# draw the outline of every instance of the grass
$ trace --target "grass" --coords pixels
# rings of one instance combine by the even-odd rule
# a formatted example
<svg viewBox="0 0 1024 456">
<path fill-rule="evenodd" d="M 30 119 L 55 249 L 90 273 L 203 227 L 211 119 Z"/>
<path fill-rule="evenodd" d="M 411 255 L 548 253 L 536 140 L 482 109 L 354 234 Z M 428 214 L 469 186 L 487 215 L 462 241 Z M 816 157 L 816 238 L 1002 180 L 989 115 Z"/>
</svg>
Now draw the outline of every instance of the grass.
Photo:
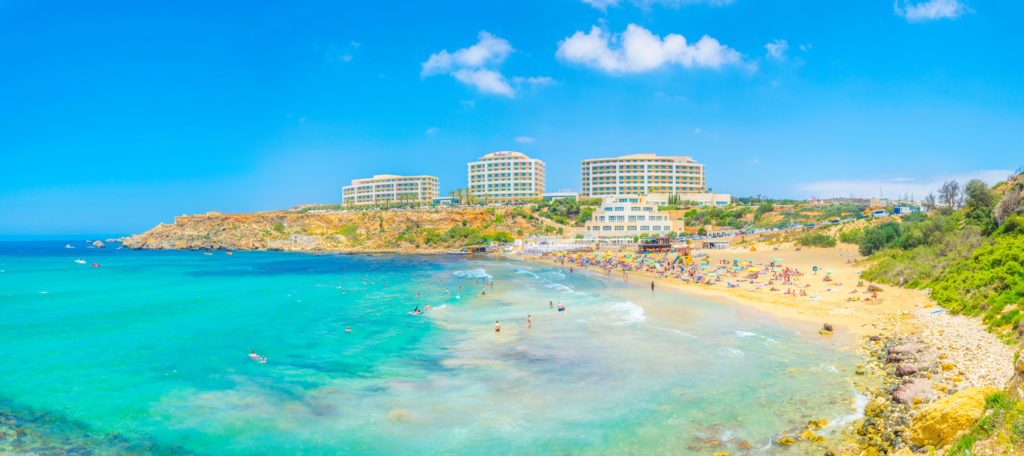
<svg viewBox="0 0 1024 456">
<path fill-rule="evenodd" d="M 993 450 L 1006 454 L 1022 454 L 1024 450 L 1024 402 L 1017 401 L 1005 393 L 1000 392 L 987 397 L 985 411 L 981 418 L 946 452 L 946 456 L 960 456 L 974 453 L 974 447 L 978 442 L 993 439 L 991 443 Z"/>
</svg>

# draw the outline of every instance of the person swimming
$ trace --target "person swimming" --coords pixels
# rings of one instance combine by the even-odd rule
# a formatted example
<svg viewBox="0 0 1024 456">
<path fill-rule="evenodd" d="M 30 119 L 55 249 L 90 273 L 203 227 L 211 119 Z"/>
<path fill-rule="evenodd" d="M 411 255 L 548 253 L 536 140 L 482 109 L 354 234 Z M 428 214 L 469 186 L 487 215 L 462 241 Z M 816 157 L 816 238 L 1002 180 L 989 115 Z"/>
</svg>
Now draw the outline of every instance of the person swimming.
<svg viewBox="0 0 1024 456">
<path fill-rule="evenodd" d="M 254 350 L 250 353 L 249 358 L 255 361 L 259 359 L 259 354 L 258 356 Z"/>
<path fill-rule="evenodd" d="M 497 320 L 495 323 L 495 333 L 500 333 L 501 327 L 500 329 L 500 324 Z"/>
<path fill-rule="evenodd" d="M 345 332 L 351 332 L 351 330 L 349 326 L 346 326 Z"/>
<path fill-rule="evenodd" d="M 258 362 L 262 364 L 264 364 L 268 361 L 267 360 L 265 356 L 261 356 Z"/>
<path fill-rule="evenodd" d="M 531 315 L 528 314 L 528 319 L 527 317 L 528 323 L 528 328 L 532 328 L 532 319 Z"/>
</svg>

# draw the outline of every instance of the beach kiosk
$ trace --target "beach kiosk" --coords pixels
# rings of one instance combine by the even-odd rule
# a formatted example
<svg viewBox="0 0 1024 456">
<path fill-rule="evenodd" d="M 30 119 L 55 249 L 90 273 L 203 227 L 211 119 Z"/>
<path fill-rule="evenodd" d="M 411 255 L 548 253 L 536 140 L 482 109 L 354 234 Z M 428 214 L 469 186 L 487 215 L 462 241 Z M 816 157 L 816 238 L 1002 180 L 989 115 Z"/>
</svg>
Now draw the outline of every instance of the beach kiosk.
<svg viewBox="0 0 1024 456">
<path fill-rule="evenodd" d="M 642 253 L 656 251 L 667 251 L 671 249 L 671 240 L 667 237 L 662 236 L 658 237 L 644 238 L 639 241 L 638 252 Z"/>
<path fill-rule="evenodd" d="M 702 247 L 706 249 L 726 249 L 730 247 L 730 243 L 727 241 L 714 240 L 710 241 L 703 241 Z"/>
</svg>

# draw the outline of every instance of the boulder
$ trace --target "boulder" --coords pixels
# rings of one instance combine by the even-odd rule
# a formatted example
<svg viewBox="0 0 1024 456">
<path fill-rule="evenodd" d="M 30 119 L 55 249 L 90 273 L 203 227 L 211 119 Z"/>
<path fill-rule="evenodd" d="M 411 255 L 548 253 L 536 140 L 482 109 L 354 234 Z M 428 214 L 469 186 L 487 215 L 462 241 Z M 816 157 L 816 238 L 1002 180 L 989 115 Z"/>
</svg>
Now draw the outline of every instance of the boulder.
<svg viewBox="0 0 1024 456">
<path fill-rule="evenodd" d="M 898 366 L 895 370 L 895 375 L 900 377 L 904 377 L 910 375 L 912 375 L 918 372 L 918 368 L 916 366 L 908 364 L 903 364 Z"/>
<path fill-rule="evenodd" d="M 98 248 L 104 248 L 105 246 L 105 245 L 102 241 L 98 240 L 97 240 L 92 243 L 92 245 L 93 247 Z"/>
<path fill-rule="evenodd" d="M 910 378 L 900 385 L 894 390 L 892 395 L 895 402 L 902 404 L 912 403 L 915 397 L 926 401 L 932 398 L 934 394 L 931 381 L 926 379 L 914 378 Z"/>
<path fill-rule="evenodd" d="M 1019 356 L 1015 364 L 1015 372 L 1013 376 L 1010 380 L 1006 388 L 1006 393 L 1012 397 L 1019 401 L 1024 401 L 1024 356 Z"/>
<path fill-rule="evenodd" d="M 962 434 L 970 428 L 984 412 L 986 396 L 998 392 L 996 388 L 982 387 L 970 387 L 925 406 L 920 411 L 914 418 L 909 434 L 909 439 L 914 445 L 923 447 L 928 446 L 941 447 L 951 444 Z"/>
</svg>

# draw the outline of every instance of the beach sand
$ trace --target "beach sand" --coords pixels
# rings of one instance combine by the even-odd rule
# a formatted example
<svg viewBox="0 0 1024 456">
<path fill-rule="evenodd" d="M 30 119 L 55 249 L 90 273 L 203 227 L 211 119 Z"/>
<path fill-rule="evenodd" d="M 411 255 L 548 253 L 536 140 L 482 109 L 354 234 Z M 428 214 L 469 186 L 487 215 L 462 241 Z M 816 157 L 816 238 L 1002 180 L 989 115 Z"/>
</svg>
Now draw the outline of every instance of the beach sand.
<svg viewBox="0 0 1024 456">
<path fill-rule="evenodd" d="M 679 279 L 658 277 L 652 273 L 633 271 L 628 274 L 629 282 L 646 287 L 655 281 L 655 291 L 670 289 L 711 299 L 726 305 L 734 305 L 741 316 L 772 320 L 793 328 L 808 337 L 851 351 L 861 348 L 865 338 L 872 336 L 886 337 L 914 334 L 919 336 L 955 361 L 967 385 L 1003 387 L 1012 374 L 1013 350 L 986 331 L 980 320 L 948 315 L 930 299 L 926 291 L 865 282 L 858 288 L 859 274 L 871 264 L 858 253 L 856 245 L 842 244 L 830 248 L 798 247 L 790 243 L 772 244 L 758 242 L 724 249 L 696 249 L 693 256 L 706 254 L 713 269 L 721 261 L 751 261 L 755 266 L 769 264 L 773 258 L 781 258 L 782 267 L 796 268 L 804 274 L 794 285 L 785 286 L 775 283 L 776 291 L 771 291 L 764 276 L 755 281 L 743 278 L 742 272 L 713 285 L 697 284 Z M 654 318 L 672 321 L 679 317 L 672 304 L 647 305 L 645 311 Z M 587 271 L 605 276 L 610 280 L 623 280 L 621 271 L 606 272 L 592 265 Z M 826 323 L 834 327 L 831 335 L 818 332 Z M 871 284 L 881 288 L 875 299 L 867 289 Z M 623 250 L 611 253 L 619 258 L 633 251 Z M 521 257 L 535 262 L 538 257 Z M 798 296 L 798 290 L 803 290 L 807 296 Z M 726 281 L 740 286 L 730 288 Z M 827 274 L 832 281 L 822 281 Z M 783 294 L 787 290 L 793 290 L 794 294 Z M 819 272 L 811 272 L 816 265 Z"/>
</svg>

